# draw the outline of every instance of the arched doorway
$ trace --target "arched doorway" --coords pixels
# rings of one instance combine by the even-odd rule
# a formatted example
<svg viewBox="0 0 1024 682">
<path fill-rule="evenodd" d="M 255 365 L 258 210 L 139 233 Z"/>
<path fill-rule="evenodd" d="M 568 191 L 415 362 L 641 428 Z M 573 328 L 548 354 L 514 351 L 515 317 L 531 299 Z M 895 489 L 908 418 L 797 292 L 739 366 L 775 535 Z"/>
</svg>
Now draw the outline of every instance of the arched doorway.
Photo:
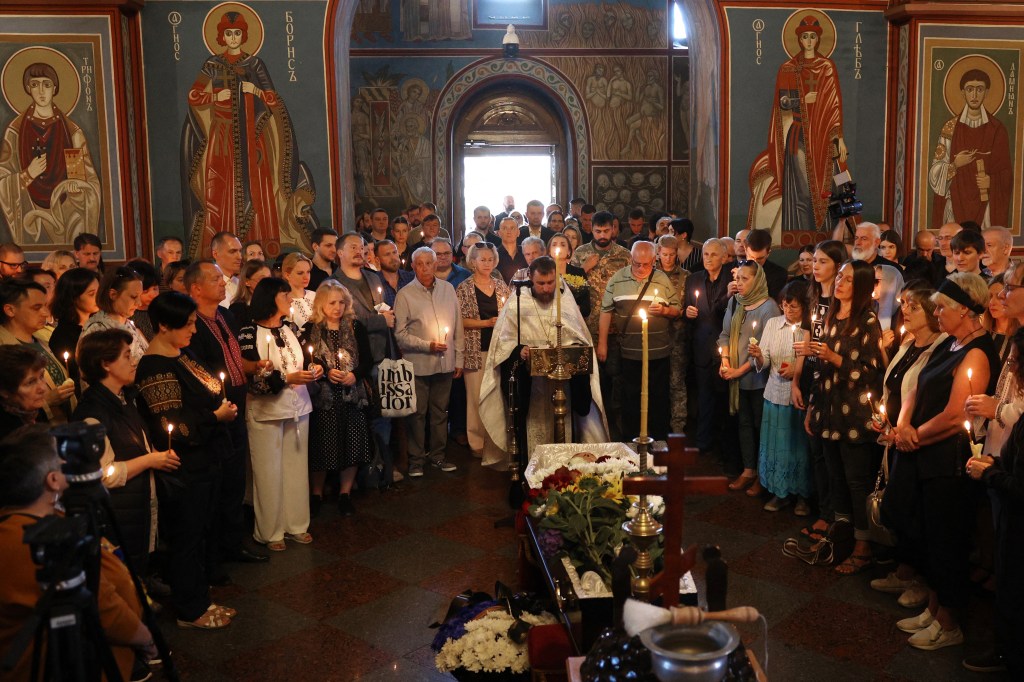
<svg viewBox="0 0 1024 682">
<path fill-rule="evenodd" d="M 555 198 L 569 198 L 567 127 L 564 116 L 555 103 L 544 93 L 527 81 L 513 80 L 505 82 L 490 82 L 465 98 L 460 110 L 455 114 L 451 140 L 452 193 L 451 198 L 453 222 L 458 232 L 463 233 L 474 206 L 482 202 L 495 208 L 497 199 L 507 193 L 517 194 L 511 188 L 505 191 L 500 173 L 501 168 L 534 168 L 536 172 L 530 170 L 537 196 L 519 196 L 517 206 L 522 211 L 527 200 L 534 198 L 547 202 Z M 467 179 L 467 168 L 495 169 L 494 177 L 483 178 L 484 183 L 474 182 L 481 179 L 471 171 Z M 484 186 L 492 188 L 488 195 L 474 194 L 474 189 Z M 546 168 L 548 179 L 535 177 L 544 174 Z"/>
</svg>

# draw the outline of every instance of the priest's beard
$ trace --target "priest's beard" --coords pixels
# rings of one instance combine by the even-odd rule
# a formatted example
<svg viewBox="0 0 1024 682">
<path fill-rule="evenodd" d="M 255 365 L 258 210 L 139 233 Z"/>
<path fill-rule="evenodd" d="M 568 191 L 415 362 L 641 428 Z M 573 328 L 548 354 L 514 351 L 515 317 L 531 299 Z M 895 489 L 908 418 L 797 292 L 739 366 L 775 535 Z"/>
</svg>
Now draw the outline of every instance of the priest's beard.
<svg viewBox="0 0 1024 682">
<path fill-rule="evenodd" d="M 554 292 L 548 292 L 544 293 L 534 291 L 533 296 L 537 303 L 546 305 L 551 303 L 554 298 Z"/>
</svg>

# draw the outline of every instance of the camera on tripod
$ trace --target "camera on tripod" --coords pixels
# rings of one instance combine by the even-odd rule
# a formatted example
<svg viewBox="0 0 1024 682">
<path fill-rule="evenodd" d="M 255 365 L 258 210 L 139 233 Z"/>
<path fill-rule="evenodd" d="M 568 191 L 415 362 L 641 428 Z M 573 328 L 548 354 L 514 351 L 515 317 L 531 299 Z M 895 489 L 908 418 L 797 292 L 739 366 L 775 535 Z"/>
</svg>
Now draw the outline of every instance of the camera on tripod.
<svg viewBox="0 0 1024 682">
<path fill-rule="evenodd" d="M 857 184 L 851 180 L 853 179 L 848 169 L 833 176 L 833 181 L 836 188 L 830 195 L 828 199 L 828 210 L 833 221 L 838 221 L 862 213 L 863 205 L 856 196 Z"/>
<path fill-rule="evenodd" d="M 59 591 L 64 591 L 78 587 L 86 581 L 85 560 L 95 539 L 88 531 L 87 518 L 76 516 L 68 517 L 48 516 L 25 528 L 23 537 L 24 543 L 29 545 L 33 562 L 40 567 L 36 574 L 40 586 L 45 590 L 52 586 Z"/>
<path fill-rule="evenodd" d="M 100 461 L 105 449 L 106 428 L 101 424 L 88 425 L 83 421 L 54 427 L 50 432 L 56 440 L 58 456 L 64 461 L 62 469 L 71 487 L 102 480 Z"/>
</svg>

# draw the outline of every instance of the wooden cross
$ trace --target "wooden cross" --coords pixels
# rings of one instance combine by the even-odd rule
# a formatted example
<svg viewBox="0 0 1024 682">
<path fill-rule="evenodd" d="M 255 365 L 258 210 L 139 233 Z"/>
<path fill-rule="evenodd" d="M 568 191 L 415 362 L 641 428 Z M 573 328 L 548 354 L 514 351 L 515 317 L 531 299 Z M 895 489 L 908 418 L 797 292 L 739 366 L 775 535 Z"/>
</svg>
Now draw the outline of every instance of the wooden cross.
<svg viewBox="0 0 1024 682">
<path fill-rule="evenodd" d="M 720 476 L 706 477 L 687 476 L 685 468 L 695 464 L 699 450 L 689 445 L 689 439 L 683 434 L 671 434 L 668 438 L 668 450 L 652 453 L 654 466 L 666 466 L 667 474 L 655 476 L 626 476 L 623 480 L 623 492 L 629 495 L 661 495 L 665 501 L 665 511 L 662 519 L 664 536 L 663 570 L 653 577 L 650 596 L 652 600 L 659 594 L 662 598 L 661 605 L 666 608 L 679 604 L 679 582 L 682 576 L 693 567 L 696 559 L 696 545 L 690 545 L 684 556 L 681 552 L 683 532 L 684 502 L 686 494 L 707 494 L 722 495 L 727 493 L 728 479 Z"/>
<path fill-rule="evenodd" d="M 815 92 L 816 90 L 819 79 L 811 72 L 805 80 L 808 92 Z"/>
</svg>

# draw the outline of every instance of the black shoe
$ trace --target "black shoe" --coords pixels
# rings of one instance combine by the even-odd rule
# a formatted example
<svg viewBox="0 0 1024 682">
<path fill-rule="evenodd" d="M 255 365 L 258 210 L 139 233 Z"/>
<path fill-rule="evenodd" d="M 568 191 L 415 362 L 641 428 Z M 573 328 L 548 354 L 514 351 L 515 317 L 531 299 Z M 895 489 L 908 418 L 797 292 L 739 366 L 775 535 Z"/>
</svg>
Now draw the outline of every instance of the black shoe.
<svg viewBox="0 0 1024 682">
<path fill-rule="evenodd" d="M 1005 659 L 1003 656 L 993 651 L 963 659 L 962 664 L 965 669 L 975 672 L 982 673 L 995 673 L 1007 671 Z"/>
<path fill-rule="evenodd" d="M 269 555 L 243 547 L 235 553 L 226 558 L 226 560 L 235 563 L 264 563 L 269 561 Z"/>
<path fill-rule="evenodd" d="M 165 598 L 170 596 L 172 592 L 171 589 L 160 577 L 154 575 L 149 577 L 146 584 L 147 593 L 152 597 L 157 598 Z"/>
<path fill-rule="evenodd" d="M 353 516 L 356 512 L 355 508 L 351 500 L 350 495 L 346 494 L 339 494 L 338 505 L 339 513 L 343 516 Z"/>
<path fill-rule="evenodd" d="M 323 499 L 321 495 L 310 495 L 310 501 L 309 499 L 310 509 L 310 514 L 311 518 L 317 517 L 320 513 Z"/>
<path fill-rule="evenodd" d="M 137 656 L 135 658 L 130 676 L 130 682 L 145 682 L 153 677 L 153 673 L 147 665 Z"/>
<path fill-rule="evenodd" d="M 223 587 L 231 584 L 231 579 L 228 573 L 222 570 L 221 571 L 208 575 L 208 584 L 213 587 Z"/>
</svg>

